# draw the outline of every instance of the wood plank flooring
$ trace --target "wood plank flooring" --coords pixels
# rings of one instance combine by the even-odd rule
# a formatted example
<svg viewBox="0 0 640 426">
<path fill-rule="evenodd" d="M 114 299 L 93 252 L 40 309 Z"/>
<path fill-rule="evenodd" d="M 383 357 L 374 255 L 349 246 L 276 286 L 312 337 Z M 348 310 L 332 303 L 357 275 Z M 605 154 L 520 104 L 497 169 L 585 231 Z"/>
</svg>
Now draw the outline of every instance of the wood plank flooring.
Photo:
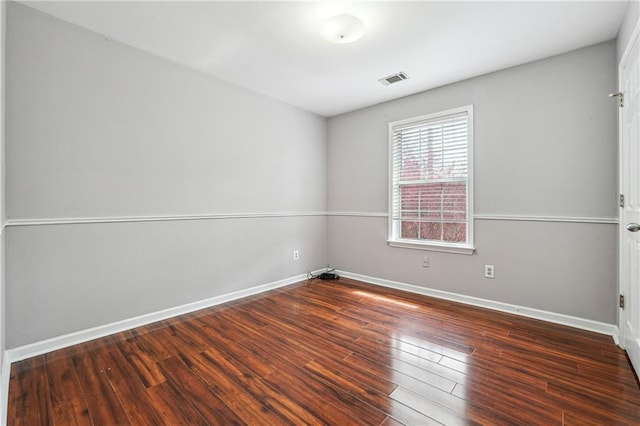
<svg viewBox="0 0 640 426">
<path fill-rule="evenodd" d="M 310 281 L 186 315 L 15 363 L 11 370 L 8 425 L 278 425 L 282 424 L 379 425 L 449 425 L 472 424 L 501 425 L 640 425 L 640 387 L 626 356 L 607 336 L 343 279 L 336 282 Z"/>
</svg>

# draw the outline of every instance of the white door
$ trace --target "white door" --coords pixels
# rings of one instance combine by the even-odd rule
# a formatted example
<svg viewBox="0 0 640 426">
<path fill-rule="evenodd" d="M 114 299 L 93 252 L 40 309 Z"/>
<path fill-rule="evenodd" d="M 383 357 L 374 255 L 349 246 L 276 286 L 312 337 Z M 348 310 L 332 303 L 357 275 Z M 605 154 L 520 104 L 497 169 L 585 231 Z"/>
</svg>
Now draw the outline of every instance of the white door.
<svg viewBox="0 0 640 426">
<path fill-rule="evenodd" d="M 624 308 L 620 310 L 619 322 L 620 326 L 620 343 L 627 351 L 635 370 L 640 375 L 640 186 L 640 68 L 639 59 L 640 41 L 636 30 L 621 61 L 619 72 L 620 89 L 624 96 L 622 100 L 623 106 L 620 110 L 620 186 L 624 199 L 620 209 L 620 279 L 621 293 L 624 297 Z"/>
</svg>

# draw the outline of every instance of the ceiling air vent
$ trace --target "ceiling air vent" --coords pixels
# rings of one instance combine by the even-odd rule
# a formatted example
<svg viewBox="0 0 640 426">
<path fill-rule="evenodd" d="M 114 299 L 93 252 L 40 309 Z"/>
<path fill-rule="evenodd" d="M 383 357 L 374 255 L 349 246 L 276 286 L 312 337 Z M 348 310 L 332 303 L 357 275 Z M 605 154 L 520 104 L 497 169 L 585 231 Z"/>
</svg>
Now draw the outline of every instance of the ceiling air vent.
<svg viewBox="0 0 640 426">
<path fill-rule="evenodd" d="M 404 72 L 400 72 L 380 79 L 378 81 L 382 84 L 386 86 L 405 80 L 409 78 L 407 74 Z"/>
</svg>

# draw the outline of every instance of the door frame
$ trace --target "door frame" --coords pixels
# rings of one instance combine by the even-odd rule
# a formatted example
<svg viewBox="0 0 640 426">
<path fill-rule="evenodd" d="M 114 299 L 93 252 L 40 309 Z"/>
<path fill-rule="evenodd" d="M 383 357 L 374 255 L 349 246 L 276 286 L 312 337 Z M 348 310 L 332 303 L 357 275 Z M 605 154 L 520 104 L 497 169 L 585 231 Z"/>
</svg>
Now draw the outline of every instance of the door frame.
<svg viewBox="0 0 640 426">
<path fill-rule="evenodd" d="M 624 220 L 624 211 L 618 206 L 619 216 L 618 237 L 618 271 L 617 269 L 618 293 L 616 296 L 616 306 L 618 306 L 617 325 L 618 332 L 614 339 L 617 345 L 624 349 L 625 335 L 625 329 L 624 325 L 625 317 L 625 313 L 624 309 L 619 307 L 618 300 L 619 295 L 624 295 L 628 293 L 625 288 L 622 288 L 623 260 L 622 251 L 623 240 L 621 236 L 625 225 Z M 628 59 L 633 45 L 637 41 L 640 47 L 640 16 L 639 16 L 630 35 L 625 46 L 617 68 L 618 91 L 622 93 L 624 89 L 622 79 L 623 66 Z M 618 109 L 618 192 L 621 193 L 622 189 L 622 175 L 623 167 L 621 154 L 623 138 L 623 114 L 620 107 Z"/>
</svg>

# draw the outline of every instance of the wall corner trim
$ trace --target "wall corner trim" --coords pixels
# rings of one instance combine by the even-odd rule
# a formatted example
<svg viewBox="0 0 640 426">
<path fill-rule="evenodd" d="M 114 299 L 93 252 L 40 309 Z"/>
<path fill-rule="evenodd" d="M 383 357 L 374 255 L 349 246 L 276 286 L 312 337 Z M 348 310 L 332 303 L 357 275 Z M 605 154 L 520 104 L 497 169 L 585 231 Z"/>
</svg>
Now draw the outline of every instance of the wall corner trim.
<svg viewBox="0 0 640 426">
<path fill-rule="evenodd" d="M 596 321 L 522 306 L 459 294 L 383 279 L 358 274 L 345 271 L 339 271 L 340 276 L 357 280 L 384 287 L 392 288 L 409 292 L 470 305 L 518 315 L 590 331 L 611 336 L 615 343 L 618 336 L 618 330 L 616 325 Z"/>
<path fill-rule="evenodd" d="M 12 363 L 67 347 L 103 337 L 127 330 L 214 306 L 275 289 L 300 282 L 307 279 L 307 274 L 301 274 L 295 276 L 242 290 L 233 292 L 174 307 L 103 325 L 43 340 L 7 350 L 5 359 Z M 325 269 L 311 272 L 318 273 Z"/>
<path fill-rule="evenodd" d="M 0 425 L 4 426 L 7 424 L 8 404 L 9 384 L 10 380 L 11 360 L 9 355 L 5 351 L 1 368 L 0 385 Z"/>
<path fill-rule="evenodd" d="M 621 345 L 620 340 L 620 331 L 618 326 L 616 325 L 614 328 L 612 335 L 613 340 L 616 345 L 621 348 L 624 349 Z"/>
</svg>

